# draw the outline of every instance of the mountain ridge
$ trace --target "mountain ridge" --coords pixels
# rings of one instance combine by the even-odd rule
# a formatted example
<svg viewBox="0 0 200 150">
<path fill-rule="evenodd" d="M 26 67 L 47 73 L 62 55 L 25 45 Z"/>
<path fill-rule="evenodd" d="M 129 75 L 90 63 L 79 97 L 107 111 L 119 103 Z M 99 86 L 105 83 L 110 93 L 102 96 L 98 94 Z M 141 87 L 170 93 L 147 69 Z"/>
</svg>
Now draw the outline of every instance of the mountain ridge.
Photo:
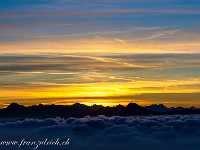
<svg viewBox="0 0 200 150">
<path fill-rule="evenodd" d="M 43 118 L 50 117 L 83 117 L 88 115 L 91 116 L 105 115 L 106 116 L 124 116 L 153 115 L 165 115 L 182 114 L 180 115 L 189 114 L 200 114 L 200 109 L 197 109 L 193 107 L 191 108 L 185 108 L 181 107 L 173 108 L 168 108 L 163 105 L 163 104 L 147 106 L 143 107 L 135 103 L 130 103 L 126 106 L 120 105 L 120 104 L 116 106 L 110 107 L 109 106 L 105 107 L 101 105 L 96 105 L 96 104 L 91 106 L 83 105 L 85 104 L 76 103 L 72 105 L 44 105 L 42 104 L 30 106 L 26 107 L 13 102 L 6 108 L 0 109 L 0 117 L 45 117 Z"/>
</svg>

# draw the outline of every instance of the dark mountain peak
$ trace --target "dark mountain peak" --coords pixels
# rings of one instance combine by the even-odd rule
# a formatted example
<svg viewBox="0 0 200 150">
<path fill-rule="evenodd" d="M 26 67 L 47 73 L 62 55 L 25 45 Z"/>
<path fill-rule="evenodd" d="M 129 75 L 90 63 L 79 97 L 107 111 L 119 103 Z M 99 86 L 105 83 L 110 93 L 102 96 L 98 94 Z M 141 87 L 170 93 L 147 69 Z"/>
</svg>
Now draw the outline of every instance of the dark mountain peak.
<svg viewBox="0 0 200 150">
<path fill-rule="evenodd" d="M 96 110 L 100 108 L 101 108 L 105 107 L 101 105 L 97 105 L 95 104 L 91 106 L 91 108 L 96 109 Z"/>
<path fill-rule="evenodd" d="M 152 111 L 160 112 L 164 112 L 168 110 L 168 108 L 162 104 L 153 104 L 150 106 L 146 106 L 145 108 Z"/>
<path fill-rule="evenodd" d="M 128 109 L 140 108 L 142 107 L 135 103 L 130 102 L 132 103 L 130 103 L 125 107 Z"/>
<path fill-rule="evenodd" d="M 88 107 L 84 104 L 76 103 L 71 106 L 80 107 Z"/>
<path fill-rule="evenodd" d="M 153 114 L 153 112 L 142 107 L 135 103 L 131 103 L 133 102 L 129 103 L 126 107 L 127 116 L 128 115 L 148 115 Z"/>
<path fill-rule="evenodd" d="M 14 103 L 12 103 L 5 109 L 7 110 L 14 113 L 16 112 L 20 113 L 26 109 L 26 107 L 22 105 L 20 105 L 16 103 L 12 102 Z M 8 113 L 8 115 L 9 115 L 9 114 Z"/>
<path fill-rule="evenodd" d="M 12 109 L 21 108 L 19 109 L 24 108 L 25 108 L 25 106 L 21 105 L 20 105 L 17 103 L 12 102 L 7 108 L 8 109 Z"/>
<path fill-rule="evenodd" d="M 72 105 L 74 106 L 76 106 L 83 105 L 81 104 L 77 102 Z"/>
<path fill-rule="evenodd" d="M 167 107 L 162 104 L 153 104 L 149 107 L 159 107 L 162 108 L 160 107 L 167 108 Z"/>
<path fill-rule="evenodd" d="M 180 106 L 178 107 L 176 108 L 178 109 L 183 109 L 185 108 Z"/>
<path fill-rule="evenodd" d="M 44 105 L 40 103 L 38 106 L 39 107 L 44 107 Z"/>
<path fill-rule="evenodd" d="M 126 108 L 122 105 L 120 104 L 116 106 L 117 109 L 121 109 Z"/>
</svg>

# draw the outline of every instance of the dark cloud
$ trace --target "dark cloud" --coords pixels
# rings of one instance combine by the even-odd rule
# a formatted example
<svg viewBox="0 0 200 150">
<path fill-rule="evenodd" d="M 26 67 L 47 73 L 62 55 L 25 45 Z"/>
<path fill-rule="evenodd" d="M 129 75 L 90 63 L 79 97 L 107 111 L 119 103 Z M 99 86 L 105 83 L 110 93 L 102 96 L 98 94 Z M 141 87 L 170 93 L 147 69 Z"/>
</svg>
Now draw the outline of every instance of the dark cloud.
<svg viewBox="0 0 200 150">
<path fill-rule="evenodd" d="M 103 116 L 93 117 L 86 116 L 85 118 L 70 118 L 66 119 L 56 118 L 42 119 L 26 119 L 22 121 L 12 122 L 5 122 L 0 124 L 0 129 L 2 135 L 0 139 L 5 141 L 5 138 L 20 139 L 20 136 L 29 138 L 30 139 L 38 139 L 35 137 L 31 137 L 31 135 L 39 135 L 38 138 L 43 138 L 48 137 L 53 138 L 57 137 L 62 138 L 70 137 L 70 144 L 69 149 L 78 149 L 82 148 L 90 150 L 106 149 L 129 149 L 141 150 L 154 149 L 158 150 L 161 149 L 166 150 L 170 149 L 195 150 L 199 148 L 200 119 L 200 115 L 187 115 L 183 116 L 177 115 L 170 116 L 152 116 L 112 117 L 107 117 Z"/>
</svg>

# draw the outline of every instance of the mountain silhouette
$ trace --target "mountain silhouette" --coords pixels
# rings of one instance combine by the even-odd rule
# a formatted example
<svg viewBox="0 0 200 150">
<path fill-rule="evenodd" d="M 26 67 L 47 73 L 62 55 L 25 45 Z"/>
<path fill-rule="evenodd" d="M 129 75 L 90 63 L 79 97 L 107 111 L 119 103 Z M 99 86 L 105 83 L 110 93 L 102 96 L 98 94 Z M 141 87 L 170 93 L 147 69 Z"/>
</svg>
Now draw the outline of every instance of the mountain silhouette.
<svg viewBox="0 0 200 150">
<path fill-rule="evenodd" d="M 164 112 L 169 110 L 167 107 L 162 104 L 156 105 L 158 104 L 153 104 L 150 106 L 146 106 L 145 108 L 152 111 L 160 112 Z"/>
<path fill-rule="evenodd" d="M 21 105 L 18 104 L 13 102 L 13 103 L 10 104 L 7 108 L 8 110 L 15 111 L 19 111 L 25 109 L 25 106 Z"/>
<path fill-rule="evenodd" d="M 27 107 L 20 105 L 16 103 L 12 103 L 6 108 L 0 109 L 0 117 L 39 117 L 43 118 L 50 117 L 66 117 L 64 118 L 73 117 L 83 117 L 88 115 L 93 116 L 103 115 L 108 116 L 122 116 L 143 115 L 159 115 L 186 114 L 200 114 L 200 109 L 178 107 L 176 108 L 168 108 L 163 105 L 163 104 L 147 106 L 148 107 L 142 107 L 135 103 L 130 103 L 126 106 L 120 105 L 118 105 L 114 107 L 108 107 L 110 106 L 105 107 L 101 105 L 96 105 L 88 106 L 83 104 L 77 103 L 70 105 L 64 106 L 66 105 L 42 105 L 44 104 L 35 105 Z"/>
<path fill-rule="evenodd" d="M 126 107 L 126 111 L 127 115 L 149 115 L 154 114 L 154 112 L 144 108 L 135 103 L 129 103 Z"/>
</svg>

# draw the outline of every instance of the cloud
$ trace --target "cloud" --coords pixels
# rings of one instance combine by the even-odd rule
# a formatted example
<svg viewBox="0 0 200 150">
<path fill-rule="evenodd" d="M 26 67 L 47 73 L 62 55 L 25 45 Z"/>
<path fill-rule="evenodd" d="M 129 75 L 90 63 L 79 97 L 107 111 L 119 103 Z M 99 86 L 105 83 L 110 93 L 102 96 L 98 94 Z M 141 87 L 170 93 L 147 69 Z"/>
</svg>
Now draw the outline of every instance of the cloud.
<svg viewBox="0 0 200 150">
<path fill-rule="evenodd" d="M 154 53 L 167 52 L 199 52 L 199 30 L 197 26 L 198 22 L 196 22 L 200 13 L 198 8 L 199 2 L 195 1 L 190 3 L 183 2 L 179 0 L 174 1 L 170 0 L 160 1 L 161 0 L 141 1 L 136 0 L 132 1 L 128 0 L 124 1 L 120 0 L 114 1 L 90 1 L 86 0 L 82 1 L 65 1 L 61 0 L 55 1 L 40 0 L 36 1 L 26 1 L 22 0 L 18 1 L 11 0 L 7 1 L 1 1 L 0 9 L 1 11 L 0 15 L 1 19 L 0 24 L 1 35 L 0 44 L 1 53 L 9 52 L 14 53 L 28 53 L 51 52 L 52 50 L 68 52 L 75 51 L 80 52 L 111 52 L 115 51 L 120 52 Z M 171 26 L 173 27 L 165 30 L 152 30 L 153 26 L 155 28 L 158 26 L 162 27 Z M 129 28 L 139 28 L 137 27 L 150 28 L 147 30 L 140 30 L 140 32 L 134 32 Z"/>
<path fill-rule="evenodd" d="M 104 71 L 102 70 L 109 71 L 117 71 L 124 70 L 124 71 L 132 69 L 133 70 L 137 70 L 141 71 L 143 70 L 166 69 L 183 68 L 188 67 L 186 68 L 198 67 L 199 63 L 199 54 L 134 54 L 106 55 L 98 56 L 87 54 L 86 56 L 82 55 L 72 54 L 62 54 L 59 56 L 51 56 L 53 55 L 45 56 L 33 56 L 29 55 L 19 56 L 1 56 L 0 64 L 1 72 L 4 73 L 9 73 L 9 71 L 15 73 L 53 73 L 62 73 L 71 74 L 75 73 L 79 71 Z"/>
<path fill-rule="evenodd" d="M 99 55 L 95 54 L 56 54 L 42 55 L 10 55 L 0 56 L 0 89 L 3 91 L 0 96 L 4 103 L 7 96 L 7 105 L 12 99 L 23 104 L 27 104 L 29 99 L 35 104 L 44 100 L 50 103 L 72 103 L 76 100 L 83 102 L 95 103 L 104 102 L 120 103 L 124 104 L 134 100 L 138 102 L 142 105 L 146 105 L 152 103 L 166 102 L 168 106 L 179 105 L 183 101 L 185 106 L 190 104 L 196 106 L 198 99 L 194 93 L 199 93 L 200 80 L 199 77 L 199 54 L 119 54 L 103 54 Z M 183 94 L 172 94 L 169 93 L 181 93 Z M 176 105 L 172 100 L 177 101 Z M 22 102 L 21 100 L 26 100 L 26 102 Z M 161 94 L 163 93 L 168 93 L 170 94 Z M 147 104 L 141 103 L 142 101 Z"/>
<path fill-rule="evenodd" d="M 0 16 L 2 18 L 23 18 L 40 17 L 69 17 L 73 16 L 84 17 L 93 17 L 104 16 L 108 17 L 109 15 L 113 17 L 117 15 L 145 15 L 150 14 L 154 15 L 163 14 L 184 14 L 195 15 L 199 15 L 200 13 L 199 11 L 195 12 L 191 10 L 189 11 L 184 11 L 168 10 L 162 11 L 164 10 L 126 10 L 122 11 L 118 10 L 110 10 L 106 11 L 104 10 L 100 10 L 98 11 L 79 11 L 69 12 L 71 11 L 65 12 L 42 12 L 20 13 L 14 12 L 16 13 L 1 13 Z"/>
<path fill-rule="evenodd" d="M 157 150 L 161 149 L 165 150 L 172 149 L 194 150 L 198 148 L 199 144 L 198 140 L 200 131 L 199 129 L 200 125 L 200 115 L 172 115 L 170 116 L 143 116 L 121 117 L 118 116 L 114 117 L 107 117 L 103 116 L 93 117 L 86 116 L 85 118 L 73 118 L 63 119 L 59 118 L 39 119 L 26 119 L 21 121 L 11 122 L 5 122 L 0 124 L 0 130 L 2 134 L 0 140 L 5 140 L 5 137 L 10 138 L 17 140 L 26 136 L 27 139 L 37 139 L 36 137 L 32 138 L 32 134 L 39 135 L 38 138 L 53 138 L 58 137 L 61 139 L 68 137 L 70 137 L 70 149 L 77 149 L 84 148 L 89 150 L 96 149 L 94 150 L 103 149 L 115 149 L 119 150 L 125 148 L 129 150 L 133 149 L 138 150 L 156 149 Z"/>
<path fill-rule="evenodd" d="M 58 53 L 68 53 L 72 52 L 81 53 L 128 53 L 126 54 L 135 53 L 192 53 L 199 52 L 199 33 L 195 31 L 197 33 L 193 33 L 186 31 L 181 31 L 177 28 L 173 29 L 161 29 L 157 28 L 155 29 L 151 28 L 147 29 L 133 28 L 128 27 L 128 29 L 124 27 L 120 27 L 120 30 L 115 30 L 105 31 L 108 29 L 90 29 L 90 26 L 81 26 L 81 29 L 74 28 L 69 30 L 68 28 L 58 28 L 48 29 L 51 31 L 47 33 L 47 30 L 41 30 L 38 34 L 34 33 L 26 33 L 22 32 L 12 33 L 2 33 L 2 37 L 0 41 L 2 50 L 1 53 L 23 53 L 27 54 L 34 53 L 39 53 L 43 52 L 49 53 L 53 50 Z M 59 32 L 50 33 L 55 30 Z M 106 28 L 111 28 L 106 25 Z"/>
</svg>

